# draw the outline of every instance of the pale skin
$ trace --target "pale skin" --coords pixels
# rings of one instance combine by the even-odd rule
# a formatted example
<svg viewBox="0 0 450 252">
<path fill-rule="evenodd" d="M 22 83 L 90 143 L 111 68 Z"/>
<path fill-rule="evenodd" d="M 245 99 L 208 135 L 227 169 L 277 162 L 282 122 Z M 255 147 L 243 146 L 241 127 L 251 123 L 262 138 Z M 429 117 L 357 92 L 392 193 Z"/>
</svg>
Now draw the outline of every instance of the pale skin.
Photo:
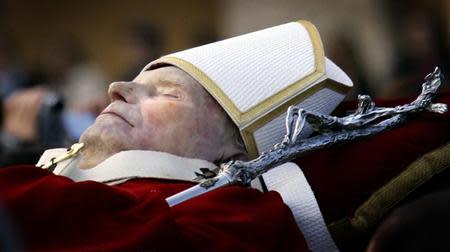
<svg viewBox="0 0 450 252">
<path fill-rule="evenodd" d="M 86 146 L 81 153 L 80 168 L 86 169 L 93 167 L 112 155 L 125 150 L 149 150 L 166 152 L 185 157 L 198 158 L 214 162 L 227 159 L 246 159 L 246 153 L 244 149 L 236 140 L 236 131 L 235 127 L 220 106 L 198 82 L 183 71 L 173 66 L 167 66 L 143 72 L 130 82 L 115 82 L 110 85 L 108 93 L 112 102 L 97 118 L 94 124 L 85 131 L 79 140 Z"/>
</svg>

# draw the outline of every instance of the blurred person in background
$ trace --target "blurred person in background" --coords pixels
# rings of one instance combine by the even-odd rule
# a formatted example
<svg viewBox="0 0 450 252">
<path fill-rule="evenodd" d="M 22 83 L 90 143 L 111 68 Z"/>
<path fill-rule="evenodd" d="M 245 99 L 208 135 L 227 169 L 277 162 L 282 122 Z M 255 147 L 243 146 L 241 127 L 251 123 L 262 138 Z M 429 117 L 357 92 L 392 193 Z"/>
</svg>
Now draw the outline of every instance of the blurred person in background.
<svg viewBox="0 0 450 252">
<path fill-rule="evenodd" d="M 450 211 L 450 190 L 448 189 L 425 195 L 418 199 L 408 203 L 393 211 L 383 222 L 378 228 L 368 245 L 367 252 L 382 252 L 390 251 L 403 252 L 426 251 L 450 251 L 450 243 L 448 239 L 448 229 L 450 222 L 448 215 Z"/>
<path fill-rule="evenodd" d="M 444 75 L 448 76 L 449 71 L 448 66 L 448 50 L 442 41 L 444 32 L 443 31 L 438 18 L 434 16 L 430 16 L 421 8 L 416 10 L 411 10 L 397 19 L 400 21 L 396 28 L 399 32 L 397 39 L 397 53 L 393 71 L 394 80 L 391 84 L 386 85 L 381 95 L 387 98 L 394 98 L 410 96 L 419 91 L 419 87 L 414 83 L 419 83 L 423 76 L 436 66 L 441 66 Z M 444 89 L 450 88 L 447 80 L 441 88 Z"/>
<path fill-rule="evenodd" d="M 105 94 L 106 82 L 103 72 L 92 62 L 88 58 L 81 48 L 72 40 L 58 40 L 43 48 L 40 60 L 40 67 L 32 76 L 32 85 L 16 85 L 9 90 L 9 96 L 5 97 L 3 106 L 2 149 L 2 157 L 0 163 L 4 165 L 35 162 L 43 149 L 73 143 L 79 138 L 82 132 L 94 122 L 95 118 L 108 102 L 108 98 Z"/>
<path fill-rule="evenodd" d="M 84 49 L 79 45 L 75 39 L 58 39 L 46 46 L 41 52 L 40 72 L 42 84 L 50 88 L 50 90 L 61 96 L 64 101 L 65 109 L 62 115 L 62 120 L 66 133 L 67 140 L 70 142 L 76 141 L 87 127 L 92 124 L 98 114 L 106 105 L 108 100 L 105 94 L 106 86 L 106 77 L 102 70 L 93 62 L 89 58 Z"/>
<path fill-rule="evenodd" d="M 0 32 L 0 100 L 4 99 L 11 94 L 14 90 L 26 87 L 28 83 L 28 77 L 25 69 L 24 68 L 23 63 L 18 55 L 15 41 L 4 32 Z"/>
<path fill-rule="evenodd" d="M 143 65 L 147 64 L 149 59 L 152 60 L 156 59 L 162 55 L 164 42 L 163 39 L 163 35 L 159 27 L 153 25 L 145 24 L 140 24 L 138 23 L 131 26 L 128 31 L 125 32 L 127 38 L 125 47 L 128 55 L 129 55 L 128 59 L 129 61 L 127 66 L 122 74 L 122 80 L 128 80 L 133 79 L 140 71 Z"/>
<path fill-rule="evenodd" d="M 15 153 L 16 150 L 20 150 L 23 162 L 31 162 L 40 156 L 38 154 L 42 149 L 36 149 L 34 145 L 29 144 L 35 141 L 37 136 L 36 127 L 32 122 L 37 118 L 37 111 L 35 108 L 41 104 L 43 94 L 43 90 L 33 88 L 23 92 L 21 95 L 18 94 L 19 90 L 24 90 L 32 86 L 29 77 L 22 60 L 18 53 L 17 46 L 13 39 L 4 32 L 0 32 L 0 127 L 0 164 L 10 164 L 12 160 L 17 160 Z"/>
<path fill-rule="evenodd" d="M 374 93 L 374 90 L 370 90 L 366 75 L 362 65 L 358 63 L 362 61 L 360 56 L 358 53 L 357 48 L 354 44 L 350 36 L 343 34 L 341 35 L 337 35 L 331 43 L 329 43 L 329 47 L 328 49 L 330 57 L 334 59 L 336 63 L 344 69 L 349 76 L 355 83 L 354 88 L 347 94 L 346 99 L 349 100 L 355 100 L 358 94 L 370 94 Z"/>
</svg>

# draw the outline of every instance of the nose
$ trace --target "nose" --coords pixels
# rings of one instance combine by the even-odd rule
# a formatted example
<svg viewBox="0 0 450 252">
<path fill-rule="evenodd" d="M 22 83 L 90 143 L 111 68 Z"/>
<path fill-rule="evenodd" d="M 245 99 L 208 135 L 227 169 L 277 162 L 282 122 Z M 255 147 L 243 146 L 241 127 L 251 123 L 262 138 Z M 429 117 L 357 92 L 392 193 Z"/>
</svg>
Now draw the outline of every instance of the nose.
<svg viewBox="0 0 450 252">
<path fill-rule="evenodd" d="M 132 82 L 114 82 L 112 83 L 111 83 L 108 90 L 108 94 L 112 102 L 119 100 L 123 101 L 127 103 L 135 103 L 137 102 L 136 91 L 136 84 Z"/>
</svg>

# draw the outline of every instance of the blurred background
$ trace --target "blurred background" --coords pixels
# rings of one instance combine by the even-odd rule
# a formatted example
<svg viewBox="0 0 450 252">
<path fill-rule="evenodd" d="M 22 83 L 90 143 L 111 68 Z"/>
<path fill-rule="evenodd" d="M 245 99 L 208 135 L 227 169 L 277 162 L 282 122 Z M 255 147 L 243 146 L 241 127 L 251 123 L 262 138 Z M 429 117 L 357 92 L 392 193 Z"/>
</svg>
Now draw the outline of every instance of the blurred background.
<svg viewBox="0 0 450 252">
<path fill-rule="evenodd" d="M 338 64 L 354 81 L 355 87 L 347 99 L 354 99 L 359 92 L 382 98 L 399 98 L 417 94 L 424 76 L 438 66 L 449 76 L 450 20 L 450 0 L 411 1 L 405 0 L 390 1 L 386 0 L 252 0 L 240 1 L 236 0 L 144 1 L 131 0 L 127 1 L 111 0 L 79 1 L 51 0 L 0 0 L 0 94 L 2 131 L 0 135 L 0 153 L 20 150 L 20 158 L 24 159 L 24 149 L 30 149 L 30 160 L 34 160 L 36 149 L 58 146 L 76 141 L 83 130 L 92 123 L 96 115 L 106 106 L 108 99 L 105 95 L 109 83 L 116 80 L 131 80 L 146 63 L 164 54 L 299 19 L 309 20 L 316 25 L 321 34 L 327 56 Z M 446 82 L 443 89 L 450 85 Z"/>
</svg>

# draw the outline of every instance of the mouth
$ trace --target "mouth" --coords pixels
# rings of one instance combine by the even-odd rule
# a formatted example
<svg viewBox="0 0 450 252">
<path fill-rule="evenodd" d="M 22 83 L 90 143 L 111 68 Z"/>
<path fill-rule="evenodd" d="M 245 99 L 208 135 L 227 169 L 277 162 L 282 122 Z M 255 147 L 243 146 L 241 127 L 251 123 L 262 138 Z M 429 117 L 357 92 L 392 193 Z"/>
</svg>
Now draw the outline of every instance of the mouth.
<svg viewBox="0 0 450 252">
<path fill-rule="evenodd" d="M 122 116 L 119 114 L 112 111 L 104 111 L 99 115 L 112 115 L 119 118 L 125 122 L 132 127 L 134 127 L 134 125 L 132 124 Z"/>
</svg>

